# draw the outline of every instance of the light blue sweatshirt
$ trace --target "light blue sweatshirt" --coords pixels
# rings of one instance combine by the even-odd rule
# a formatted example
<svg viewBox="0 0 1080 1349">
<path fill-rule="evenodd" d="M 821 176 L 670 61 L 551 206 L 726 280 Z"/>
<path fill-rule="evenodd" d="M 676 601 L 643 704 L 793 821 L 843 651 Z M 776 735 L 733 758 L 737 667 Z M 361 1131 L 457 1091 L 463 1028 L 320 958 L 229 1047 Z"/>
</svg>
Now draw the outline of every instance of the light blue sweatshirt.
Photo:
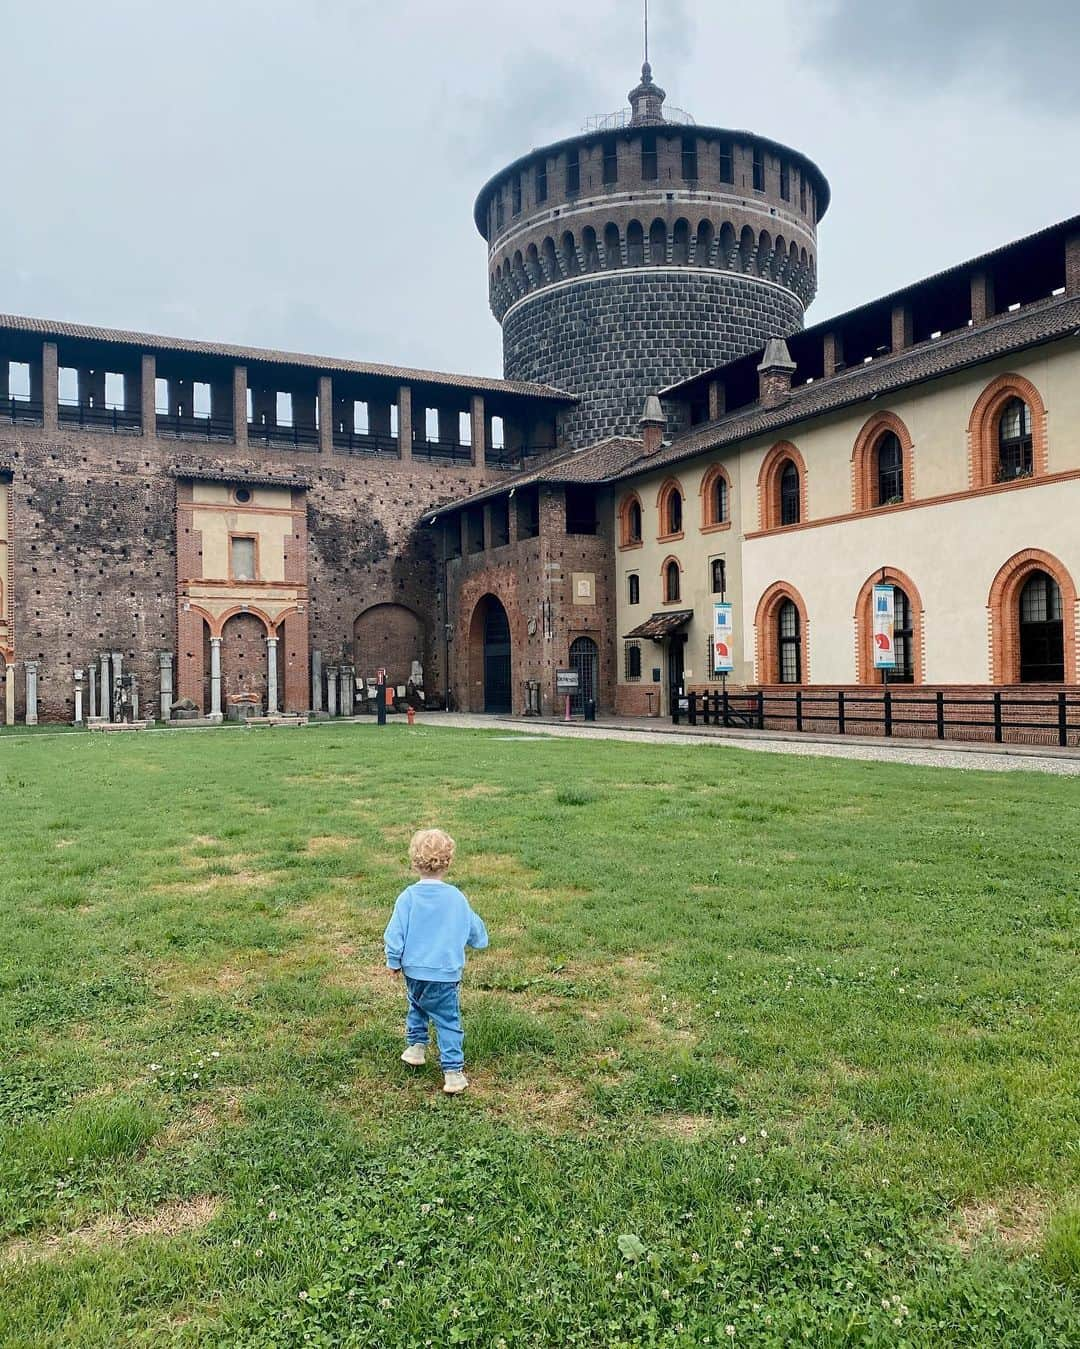
<svg viewBox="0 0 1080 1349">
<path fill-rule="evenodd" d="M 479 950 L 488 946 L 488 936 L 483 922 L 472 910 L 465 895 L 455 887 L 439 880 L 422 880 L 410 886 L 399 895 L 384 935 L 387 965 L 392 969 L 401 969 L 408 978 L 437 982 L 459 982 L 463 974 L 466 946 Z"/>
</svg>

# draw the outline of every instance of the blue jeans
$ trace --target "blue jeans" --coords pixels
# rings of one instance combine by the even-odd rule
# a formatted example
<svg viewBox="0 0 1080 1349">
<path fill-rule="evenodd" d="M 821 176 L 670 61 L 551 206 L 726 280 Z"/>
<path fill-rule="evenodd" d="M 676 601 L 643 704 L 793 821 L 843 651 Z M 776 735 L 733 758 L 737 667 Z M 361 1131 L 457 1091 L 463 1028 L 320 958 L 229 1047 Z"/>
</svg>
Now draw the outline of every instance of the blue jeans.
<svg viewBox="0 0 1080 1349">
<path fill-rule="evenodd" d="M 463 1045 L 464 1033 L 461 1020 L 458 983 L 418 980 L 405 976 L 408 1005 L 406 1020 L 406 1041 L 408 1045 L 429 1043 L 428 1021 L 432 1022 L 436 1030 L 440 1054 L 440 1062 L 444 1072 L 460 1071 L 464 1068 Z"/>
</svg>

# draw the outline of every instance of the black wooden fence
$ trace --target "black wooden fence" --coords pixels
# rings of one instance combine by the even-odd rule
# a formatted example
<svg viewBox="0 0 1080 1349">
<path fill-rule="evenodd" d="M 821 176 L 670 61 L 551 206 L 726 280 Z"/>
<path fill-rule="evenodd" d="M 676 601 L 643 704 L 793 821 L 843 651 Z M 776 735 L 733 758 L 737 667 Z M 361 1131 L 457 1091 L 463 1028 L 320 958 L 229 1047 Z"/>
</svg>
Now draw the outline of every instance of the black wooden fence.
<svg viewBox="0 0 1080 1349">
<path fill-rule="evenodd" d="M 710 692 L 672 696 L 672 721 L 731 728 L 812 730 L 820 733 L 947 738 L 978 738 L 1003 743 L 1021 732 L 1029 742 L 1033 732 L 1041 733 L 1042 743 L 1054 742 L 1063 747 L 1080 741 L 1080 692 L 1069 690 L 1028 695 L 998 689 L 985 694 L 930 692 L 811 690 L 796 688 L 790 691 L 770 689 L 744 693 Z"/>
</svg>

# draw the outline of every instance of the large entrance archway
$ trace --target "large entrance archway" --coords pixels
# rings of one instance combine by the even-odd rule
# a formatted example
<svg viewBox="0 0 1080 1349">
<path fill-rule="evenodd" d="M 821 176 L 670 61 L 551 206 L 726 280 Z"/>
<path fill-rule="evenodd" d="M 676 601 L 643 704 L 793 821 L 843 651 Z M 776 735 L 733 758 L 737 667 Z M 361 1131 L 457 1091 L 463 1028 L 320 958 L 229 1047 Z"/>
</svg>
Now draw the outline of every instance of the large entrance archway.
<svg viewBox="0 0 1080 1349">
<path fill-rule="evenodd" d="M 474 611 L 470 627 L 470 696 L 471 710 L 494 714 L 503 714 L 512 711 L 512 648 L 510 624 L 504 605 L 494 595 L 488 594 L 479 601 Z"/>
<path fill-rule="evenodd" d="M 236 614 L 227 620 L 222 630 L 221 659 L 221 697 L 223 709 L 228 707 L 230 698 L 240 695 L 252 697 L 265 712 L 267 708 L 268 685 L 267 626 L 260 616 L 249 612 Z M 210 656 L 207 650 L 204 667 L 208 684 L 206 706 L 210 705 L 209 682 Z"/>
<path fill-rule="evenodd" d="M 367 678 L 373 677 L 380 667 L 387 670 L 387 682 L 392 686 L 405 685 L 410 678 L 414 661 L 423 663 L 425 656 L 425 628 L 422 619 L 408 607 L 392 603 L 382 603 L 365 610 L 354 622 L 354 660 L 357 676 Z"/>
</svg>

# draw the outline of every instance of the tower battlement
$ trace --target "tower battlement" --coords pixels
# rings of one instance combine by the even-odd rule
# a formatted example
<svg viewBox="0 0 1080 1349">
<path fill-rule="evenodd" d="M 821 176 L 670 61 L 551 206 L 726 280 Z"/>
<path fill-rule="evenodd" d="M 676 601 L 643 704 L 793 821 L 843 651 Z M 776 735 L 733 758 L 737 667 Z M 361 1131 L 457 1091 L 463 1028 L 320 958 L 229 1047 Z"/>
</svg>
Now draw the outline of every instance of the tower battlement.
<svg viewBox="0 0 1080 1349">
<path fill-rule="evenodd" d="M 640 83 L 629 95 L 629 113 L 575 137 L 532 151 L 495 175 L 480 192 L 475 209 L 476 225 L 489 245 L 489 294 L 492 311 L 503 327 L 505 376 L 547 382 L 578 393 L 583 402 L 568 418 L 567 433 L 579 443 L 605 435 L 633 433 L 645 395 L 762 346 L 770 335 L 798 331 L 817 287 L 817 224 L 829 206 L 829 184 L 814 163 L 796 150 L 749 132 L 689 124 L 664 117 L 665 92 L 655 84 L 647 62 Z"/>
</svg>

